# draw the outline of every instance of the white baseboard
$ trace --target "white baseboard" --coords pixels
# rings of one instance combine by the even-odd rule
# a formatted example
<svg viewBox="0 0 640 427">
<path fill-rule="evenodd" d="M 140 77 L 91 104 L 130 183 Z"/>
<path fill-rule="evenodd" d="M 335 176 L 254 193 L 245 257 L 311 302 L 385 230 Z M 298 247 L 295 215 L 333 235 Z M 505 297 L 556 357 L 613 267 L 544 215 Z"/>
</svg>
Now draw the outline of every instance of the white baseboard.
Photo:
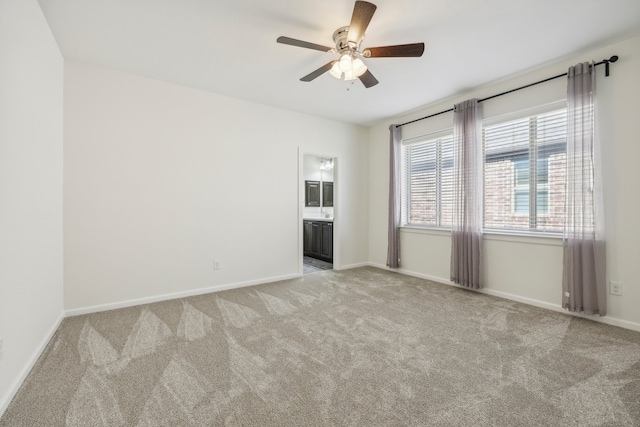
<svg viewBox="0 0 640 427">
<path fill-rule="evenodd" d="M 640 332 L 640 323 L 625 320 L 610 316 L 587 315 L 580 313 L 570 312 L 564 309 L 561 305 L 508 293 L 485 288 L 480 290 L 475 290 L 460 286 L 446 279 L 414 272 L 402 269 L 391 269 L 383 265 L 375 263 L 369 263 L 370 266 L 396 272 L 402 274 L 456 287 L 502 298 L 546 309 L 565 314 L 602 323 Z"/>
<path fill-rule="evenodd" d="M 560 305 L 547 302 L 519 296 L 499 291 L 488 289 L 478 291 L 486 294 L 519 302 L 547 309 L 572 316 L 590 320 L 606 324 L 640 332 L 640 323 L 633 322 L 611 316 L 587 315 L 580 313 L 569 312 Z"/>
<path fill-rule="evenodd" d="M 210 287 L 171 293 L 117 302 L 65 310 L 65 317 L 71 317 L 81 315 L 146 304 L 175 299 L 239 288 L 275 282 L 300 277 L 299 273 L 286 275 L 235 283 L 216 285 Z"/>
<path fill-rule="evenodd" d="M 341 266 L 338 268 L 333 268 L 336 270 L 345 270 L 357 268 L 362 267 L 370 266 L 371 264 L 367 262 L 360 262 L 362 263 L 357 263 L 346 265 Z"/>
<path fill-rule="evenodd" d="M 65 317 L 64 313 L 61 313 L 59 317 L 53 326 L 45 336 L 29 359 L 27 364 L 23 368 L 19 376 L 15 380 L 0 402 L 0 417 L 2 416 L 8 407 L 15 395 L 18 391 L 38 360 Z"/>
</svg>

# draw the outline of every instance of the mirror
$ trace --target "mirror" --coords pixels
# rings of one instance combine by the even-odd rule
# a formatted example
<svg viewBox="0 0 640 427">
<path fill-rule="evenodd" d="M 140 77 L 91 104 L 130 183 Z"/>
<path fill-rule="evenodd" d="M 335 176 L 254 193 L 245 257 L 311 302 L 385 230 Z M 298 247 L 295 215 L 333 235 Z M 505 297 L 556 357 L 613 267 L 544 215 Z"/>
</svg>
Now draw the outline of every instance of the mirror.
<svg viewBox="0 0 640 427">
<path fill-rule="evenodd" d="M 304 194 L 304 205 L 303 218 L 308 219 L 321 218 L 329 221 L 333 221 L 335 203 L 334 198 L 334 178 L 335 158 L 322 156 L 310 155 L 305 155 L 303 162 Z"/>
<path fill-rule="evenodd" d="M 322 185 L 322 206 L 325 207 L 333 207 L 333 182 L 323 182 Z"/>
<path fill-rule="evenodd" d="M 305 180 L 305 207 L 317 207 L 321 206 L 320 201 L 320 181 L 315 181 Z"/>
</svg>

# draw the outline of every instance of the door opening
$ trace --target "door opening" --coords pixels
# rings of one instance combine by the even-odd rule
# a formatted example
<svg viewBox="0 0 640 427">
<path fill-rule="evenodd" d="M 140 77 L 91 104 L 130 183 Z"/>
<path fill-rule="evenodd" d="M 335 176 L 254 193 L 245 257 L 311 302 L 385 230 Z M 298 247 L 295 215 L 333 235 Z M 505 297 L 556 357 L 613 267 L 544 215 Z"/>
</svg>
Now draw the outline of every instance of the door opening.
<svg viewBox="0 0 640 427">
<path fill-rule="evenodd" d="M 335 202 L 334 191 L 336 158 L 329 156 L 323 156 L 304 154 L 303 159 L 302 175 L 304 188 L 304 195 L 302 211 L 302 274 L 314 273 L 325 270 L 333 269 L 334 261 L 334 240 Z"/>
</svg>

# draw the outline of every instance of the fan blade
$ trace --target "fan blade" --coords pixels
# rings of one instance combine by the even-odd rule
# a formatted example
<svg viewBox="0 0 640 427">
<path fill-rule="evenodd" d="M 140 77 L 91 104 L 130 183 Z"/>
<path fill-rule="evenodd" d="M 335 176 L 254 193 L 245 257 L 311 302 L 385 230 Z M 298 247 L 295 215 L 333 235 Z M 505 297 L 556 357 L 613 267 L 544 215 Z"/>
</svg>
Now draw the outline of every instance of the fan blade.
<svg viewBox="0 0 640 427">
<path fill-rule="evenodd" d="M 336 61 L 331 61 L 318 69 L 300 79 L 300 80 L 305 82 L 309 82 L 313 80 L 331 69 L 331 68 Z"/>
<path fill-rule="evenodd" d="M 363 51 L 363 56 L 372 58 L 381 57 L 421 57 L 424 51 L 424 43 L 416 43 L 412 44 L 398 45 L 368 48 Z"/>
<path fill-rule="evenodd" d="M 362 39 L 374 13 L 376 10 L 377 6 L 369 2 L 358 0 L 355 3 L 347 38 L 348 43 L 358 45 Z"/>
<path fill-rule="evenodd" d="M 317 50 L 325 52 L 328 52 L 332 50 L 332 48 L 320 45 L 299 40 L 283 36 L 277 38 L 278 43 L 290 45 L 305 48 Z"/>
<path fill-rule="evenodd" d="M 369 70 L 366 71 L 366 72 L 362 74 L 359 78 L 366 88 L 369 88 L 379 83 L 377 79 L 375 78 Z"/>
</svg>

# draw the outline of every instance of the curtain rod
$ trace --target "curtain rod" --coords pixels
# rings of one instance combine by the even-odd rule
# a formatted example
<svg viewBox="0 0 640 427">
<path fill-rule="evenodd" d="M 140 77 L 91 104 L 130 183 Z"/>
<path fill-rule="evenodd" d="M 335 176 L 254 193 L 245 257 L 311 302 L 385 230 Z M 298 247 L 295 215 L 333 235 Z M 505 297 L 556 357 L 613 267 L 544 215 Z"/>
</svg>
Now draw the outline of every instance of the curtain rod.
<svg viewBox="0 0 640 427">
<path fill-rule="evenodd" d="M 482 102 L 488 100 L 498 97 L 533 86 L 566 76 L 567 76 L 567 72 L 554 76 L 510 90 L 478 100 L 478 102 Z M 410 124 L 446 113 L 451 112 L 455 109 L 451 108 L 450 109 L 442 111 L 420 118 L 407 122 L 397 125 L 397 127 L 401 127 Z M 609 67 L 609 63 L 615 63 L 619 59 L 617 55 L 614 55 L 609 58 L 595 64 L 595 66 L 605 64 L 605 76 L 609 76 L 610 72 Z"/>
</svg>

